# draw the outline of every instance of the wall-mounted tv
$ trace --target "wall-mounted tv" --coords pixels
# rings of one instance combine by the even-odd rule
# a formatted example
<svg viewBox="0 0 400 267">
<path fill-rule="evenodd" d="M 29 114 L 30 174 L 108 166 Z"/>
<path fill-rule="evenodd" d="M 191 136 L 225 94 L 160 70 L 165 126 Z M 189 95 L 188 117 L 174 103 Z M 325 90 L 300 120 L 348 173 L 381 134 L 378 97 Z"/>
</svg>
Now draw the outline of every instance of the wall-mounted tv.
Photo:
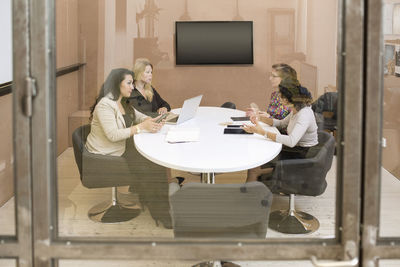
<svg viewBox="0 0 400 267">
<path fill-rule="evenodd" d="M 253 64 L 253 21 L 198 21 L 182 22 L 176 22 L 176 65 L 183 65 L 212 64 Z"/>
</svg>

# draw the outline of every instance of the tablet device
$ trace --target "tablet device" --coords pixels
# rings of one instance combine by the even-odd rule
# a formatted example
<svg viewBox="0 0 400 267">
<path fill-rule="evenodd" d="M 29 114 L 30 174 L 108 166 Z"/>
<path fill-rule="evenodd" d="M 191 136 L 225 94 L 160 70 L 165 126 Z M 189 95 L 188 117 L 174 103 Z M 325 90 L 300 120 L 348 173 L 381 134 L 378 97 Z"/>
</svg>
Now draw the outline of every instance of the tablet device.
<svg viewBox="0 0 400 267">
<path fill-rule="evenodd" d="M 159 123 L 168 116 L 168 113 L 163 113 L 165 114 L 161 115 L 162 116 L 155 121 L 157 123 Z"/>
<path fill-rule="evenodd" d="M 225 128 L 224 130 L 224 134 L 254 134 L 252 133 L 248 133 L 244 130 L 240 128 Z"/>
<path fill-rule="evenodd" d="M 232 117 L 230 118 L 234 121 L 249 121 L 250 119 L 250 117 L 248 116 L 244 116 L 240 117 Z"/>
<path fill-rule="evenodd" d="M 243 125 L 227 125 L 228 128 L 239 128 Z"/>
</svg>

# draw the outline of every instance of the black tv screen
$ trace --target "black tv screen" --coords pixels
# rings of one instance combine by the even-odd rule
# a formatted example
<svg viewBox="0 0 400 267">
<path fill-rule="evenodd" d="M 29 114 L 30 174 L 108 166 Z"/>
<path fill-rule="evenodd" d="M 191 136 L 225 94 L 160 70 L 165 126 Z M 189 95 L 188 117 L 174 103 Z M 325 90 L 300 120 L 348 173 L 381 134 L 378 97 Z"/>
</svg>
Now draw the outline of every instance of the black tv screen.
<svg viewBox="0 0 400 267">
<path fill-rule="evenodd" d="M 253 21 L 192 21 L 190 22 L 176 22 L 176 65 L 182 65 L 209 64 L 253 64 Z"/>
</svg>

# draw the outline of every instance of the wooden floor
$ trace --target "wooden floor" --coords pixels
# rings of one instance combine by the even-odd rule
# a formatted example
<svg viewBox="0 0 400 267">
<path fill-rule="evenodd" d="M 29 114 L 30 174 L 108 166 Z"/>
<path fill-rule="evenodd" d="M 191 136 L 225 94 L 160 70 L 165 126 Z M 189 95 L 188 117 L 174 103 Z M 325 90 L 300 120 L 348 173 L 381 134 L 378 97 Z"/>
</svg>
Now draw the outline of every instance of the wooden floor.
<svg viewBox="0 0 400 267">
<path fill-rule="evenodd" d="M 79 179 L 79 174 L 75 164 L 72 149 L 68 149 L 58 158 L 59 188 L 59 231 L 61 236 L 126 236 L 128 235 L 135 238 L 158 237 L 173 238 L 173 231 L 161 227 L 157 227 L 151 218 L 148 209 L 135 219 L 128 222 L 113 224 L 103 224 L 90 221 L 87 217 L 87 212 L 92 206 L 112 196 L 110 188 L 102 189 L 88 189 L 83 187 Z M 300 209 L 315 215 L 319 218 L 321 225 L 319 230 L 306 237 L 323 237 L 329 238 L 334 236 L 335 200 L 336 173 L 333 171 L 328 174 L 329 189 L 322 196 L 316 197 L 306 197 L 300 196 L 296 197 L 296 206 Z M 238 183 L 245 182 L 246 172 L 236 172 L 238 173 L 220 174 L 216 176 L 216 183 Z M 274 196 L 272 210 L 279 209 L 285 209 L 288 205 L 288 198 L 284 196 Z M 289 236 L 268 229 L 267 238 Z M 177 171 L 173 171 L 173 176 L 190 176 L 195 179 L 199 177 Z M 304 235 L 292 235 L 289 237 L 304 237 Z"/>
<path fill-rule="evenodd" d="M 149 237 L 166 238 L 173 238 L 173 231 L 155 225 L 147 210 L 143 212 L 135 219 L 124 223 L 110 224 L 95 223 L 87 218 L 87 211 L 94 205 L 110 197 L 111 193 L 110 189 L 87 189 L 81 185 L 77 168 L 74 160 L 73 151 L 70 147 L 58 157 L 59 223 L 59 232 L 61 236 L 129 236 L 136 239 Z M 328 188 L 322 195 L 317 197 L 296 196 L 296 208 L 312 214 L 320 220 L 320 228 L 315 232 L 308 235 L 292 235 L 282 234 L 269 229 L 266 238 L 297 238 L 304 237 L 329 238 L 334 237 L 336 192 L 336 160 L 334 160 L 333 165 L 327 176 Z M 400 181 L 383 169 L 382 174 L 381 228 L 379 233 L 383 236 L 400 236 L 400 210 L 396 207 L 400 201 Z M 156 262 L 152 261 L 128 262 L 123 261 L 102 263 L 97 261 L 62 261 L 60 265 L 68 267 L 83 265 L 100 267 L 105 266 L 190 266 L 195 262 Z M 0 235 L 15 234 L 14 219 L 14 200 L 10 199 L 0 210 Z M 229 174 L 219 174 L 216 178 L 217 183 L 239 183 L 244 181 L 247 172 L 238 172 Z M 240 262 L 240 266 L 288 266 L 294 264 L 298 266 L 313 266 L 308 262 L 261 262 Z M 272 210 L 287 208 L 289 198 L 282 196 L 274 196 Z M 15 266 L 12 261 L 0 260 L 0 266 Z M 389 261 L 380 266 L 400 266 L 400 262 Z M 174 171 L 173 175 L 188 177 L 187 173 Z M 190 176 L 195 180 L 198 176 Z"/>
</svg>

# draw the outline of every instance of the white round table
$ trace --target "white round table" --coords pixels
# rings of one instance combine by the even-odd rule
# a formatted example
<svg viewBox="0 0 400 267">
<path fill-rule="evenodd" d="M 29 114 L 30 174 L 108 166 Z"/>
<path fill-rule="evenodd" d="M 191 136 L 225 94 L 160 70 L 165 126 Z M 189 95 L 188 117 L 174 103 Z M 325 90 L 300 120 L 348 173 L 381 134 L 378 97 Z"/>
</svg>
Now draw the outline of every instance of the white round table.
<svg viewBox="0 0 400 267">
<path fill-rule="evenodd" d="M 213 173 L 219 173 L 232 172 L 245 170 L 259 166 L 268 162 L 278 155 L 282 148 L 281 144 L 268 140 L 264 137 L 256 134 L 251 135 L 237 134 L 222 134 L 226 126 L 220 125 L 220 123 L 233 121 L 229 117 L 236 116 L 245 116 L 245 111 L 216 107 L 199 107 L 194 118 L 178 125 L 171 125 L 167 124 L 157 133 L 142 133 L 134 136 L 134 141 L 136 149 L 146 158 L 162 166 L 183 171 L 204 173 L 202 174 L 208 174 L 209 179 L 213 179 Z M 200 136 L 199 141 L 195 142 L 181 143 L 169 143 L 165 141 L 166 134 L 171 127 L 176 127 L 199 128 L 200 132 Z M 277 128 L 266 126 L 271 131 L 278 131 Z M 179 114 L 180 109 L 176 109 L 172 112 Z"/>
</svg>

